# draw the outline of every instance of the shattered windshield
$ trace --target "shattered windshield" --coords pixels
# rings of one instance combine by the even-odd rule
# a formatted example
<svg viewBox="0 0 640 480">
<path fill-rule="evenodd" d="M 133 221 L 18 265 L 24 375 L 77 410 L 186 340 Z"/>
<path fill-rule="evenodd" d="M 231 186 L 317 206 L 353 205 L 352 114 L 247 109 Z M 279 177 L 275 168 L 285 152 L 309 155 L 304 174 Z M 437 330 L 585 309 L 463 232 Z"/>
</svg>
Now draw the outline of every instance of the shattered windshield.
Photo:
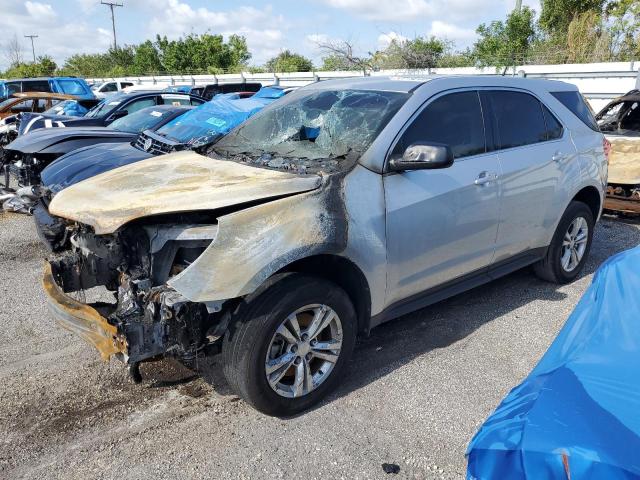
<svg viewBox="0 0 640 480">
<path fill-rule="evenodd" d="M 116 120 L 110 124 L 107 128 L 123 132 L 135 133 L 139 133 L 145 130 L 150 129 L 159 124 L 164 119 L 174 113 L 174 109 L 159 109 L 156 107 L 148 107 Z"/>
<path fill-rule="evenodd" d="M 597 115 L 597 122 L 602 132 L 615 134 L 633 136 L 640 136 L 640 101 L 630 101 L 624 101 L 613 104 Z"/>
<path fill-rule="evenodd" d="M 253 158 L 275 158 L 268 166 L 297 165 L 296 159 L 318 160 L 360 157 L 408 98 L 409 94 L 396 92 L 353 90 L 299 90 L 254 117 L 215 144 L 215 152 L 224 155 L 243 155 Z"/>
</svg>

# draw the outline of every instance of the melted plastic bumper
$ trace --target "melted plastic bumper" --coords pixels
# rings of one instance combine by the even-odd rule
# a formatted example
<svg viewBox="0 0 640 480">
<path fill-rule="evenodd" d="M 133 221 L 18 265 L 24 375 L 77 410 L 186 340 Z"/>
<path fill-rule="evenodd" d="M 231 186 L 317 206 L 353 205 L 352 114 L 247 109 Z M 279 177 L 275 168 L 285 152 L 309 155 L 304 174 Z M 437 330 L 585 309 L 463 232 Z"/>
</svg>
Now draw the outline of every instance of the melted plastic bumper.
<svg viewBox="0 0 640 480">
<path fill-rule="evenodd" d="M 97 310 L 90 306 L 77 301 L 64 293 L 55 280 L 50 263 L 46 263 L 43 279 L 44 289 L 47 295 L 48 307 L 60 325 L 64 328 L 76 334 L 88 343 L 94 346 L 99 352 L 103 360 L 108 361 L 113 354 L 125 360 L 127 353 L 127 343 L 123 336 L 119 334 L 116 327 L 108 323 L 107 319 L 100 314 Z"/>
</svg>

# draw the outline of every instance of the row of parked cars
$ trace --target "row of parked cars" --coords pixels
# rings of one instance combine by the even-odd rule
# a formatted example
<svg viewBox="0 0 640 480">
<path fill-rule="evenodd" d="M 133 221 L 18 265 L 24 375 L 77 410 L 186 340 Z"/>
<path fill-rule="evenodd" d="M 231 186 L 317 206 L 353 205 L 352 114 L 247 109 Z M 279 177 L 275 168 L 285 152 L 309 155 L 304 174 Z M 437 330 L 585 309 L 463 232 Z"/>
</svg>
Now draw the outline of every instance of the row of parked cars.
<svg viewBox="0 0 640 480">
<path fill-rule="evenodd" d="M 43 282 L 51 310 L 61 325 L 93 344 L 105 360 L 115 356 L 127 364 L 133 379 L 140 380 L 139 363 L 170 355 L 192 364 L 200 356 L 222 351 L 224 375 L 236 392 L 256 408 L 271 415 L 292 415 L 312 406 L 335 388 L 348 362 L 357 337 L 384 322 L 532 264 L 539 277 L 560 284 L 576 279 L 588 255 L 594 228 L 604 206 L 611 143 L 606 140 L 594 115 L 574 86 L 562 82 L 500 77 L 429 77 L 419 81 L 376 77 L 319 82 L 293 91 L 277 87 L 217 95 L 208 100 L 192 93 L 145 91 L 114 93 L 81 117 L 23 113 L 17 121 L 18 138 L 5 147 L 2 160 L 7 177 L 20 186 L 4 198 L 11 209 L 33 212 L 40 236 L 50 250 Z M 95 288 L 107 295 L 100 303 L 78 302 L 76 293 Z M 628 115 L 618 122 L 619 129 L 628 126 Z M 599 118 L 609 119 L 613 103 Z"/>
</svg>

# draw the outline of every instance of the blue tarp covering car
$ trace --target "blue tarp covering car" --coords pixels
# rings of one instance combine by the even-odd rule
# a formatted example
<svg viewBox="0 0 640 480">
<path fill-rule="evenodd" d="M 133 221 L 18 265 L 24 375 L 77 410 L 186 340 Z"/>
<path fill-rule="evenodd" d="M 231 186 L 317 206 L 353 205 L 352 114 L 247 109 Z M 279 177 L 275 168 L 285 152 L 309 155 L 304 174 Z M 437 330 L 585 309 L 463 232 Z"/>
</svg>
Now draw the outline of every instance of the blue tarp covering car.
<svg viewBox="0 0 640 480">
<path fill-rule="evenodd" d="M 468 449 L 467 479 L 640 479 L 640 246 L 611 258 L 601 266 L 587 290 L 557 337 L 539 363 L 524 381 L 511 391 L 472 439 Z"/>
</svg>

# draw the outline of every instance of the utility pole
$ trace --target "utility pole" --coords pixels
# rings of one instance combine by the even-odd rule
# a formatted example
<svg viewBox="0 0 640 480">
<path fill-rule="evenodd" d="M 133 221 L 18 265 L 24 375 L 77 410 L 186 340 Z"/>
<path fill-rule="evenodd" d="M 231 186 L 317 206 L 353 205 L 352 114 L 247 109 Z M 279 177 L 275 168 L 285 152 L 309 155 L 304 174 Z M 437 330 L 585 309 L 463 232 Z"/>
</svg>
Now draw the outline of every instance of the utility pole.
<svg viewBox="0 0 640 480">
<path fill-rule="evenodd" d="M 516 0 L 515 11 L 520 12 L 522 9 L 522 0 Z"/>
<path fill-rule="evenodd" d="M 123 7 L 123 3 L 109 2 L 102 0 L 101 4 L 109 7 L 111 12 L 112 24 L 113 31 L 114 45 L 114 49 L 117 49 L 116 31 L 115 24 L 114 7 Z"/>
<path fill-rule="evenodd" d="M 37 36 L 39 35 L 24 35 L 25 38 L 29 38 L 31 39 L 32 47 L 33 58 L 33 62 L 36 63 L 36 59 L 34 43 L 34 39 L 39 37 Z"/>
</svg>

